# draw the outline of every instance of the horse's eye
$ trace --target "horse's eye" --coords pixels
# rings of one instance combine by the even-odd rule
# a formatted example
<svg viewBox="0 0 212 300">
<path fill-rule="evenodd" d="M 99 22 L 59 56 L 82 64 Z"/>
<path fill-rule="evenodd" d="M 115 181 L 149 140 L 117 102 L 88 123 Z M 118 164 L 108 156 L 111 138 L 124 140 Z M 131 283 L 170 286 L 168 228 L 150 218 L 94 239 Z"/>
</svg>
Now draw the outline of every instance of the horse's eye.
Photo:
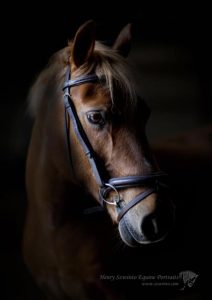
<svg viewBox="0 0 212 300">
<path fill-rule="evenodd" d="M 98 111 L 91 111 L 87 113 L 87 118 L 90 123 L 94 125 L 103 126 L 105 125 L 105 118 L 102 112 Z"/>
</svg>

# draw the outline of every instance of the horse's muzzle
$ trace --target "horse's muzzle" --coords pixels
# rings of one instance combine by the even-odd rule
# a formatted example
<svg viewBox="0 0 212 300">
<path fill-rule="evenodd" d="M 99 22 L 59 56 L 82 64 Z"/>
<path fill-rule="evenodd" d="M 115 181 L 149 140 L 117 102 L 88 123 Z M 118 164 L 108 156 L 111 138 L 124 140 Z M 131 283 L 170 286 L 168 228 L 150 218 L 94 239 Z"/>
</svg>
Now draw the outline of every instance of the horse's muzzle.
<svg viewBox="0 0 212 300">
<path fill-rule="evenodd" d="M 118 227 L 121 238 L 126 245 L 133 247 L 155 243 L 162 241 L 172 229 L 174 221 L 174 207 L 171 201 L 165 201 L 165 203 L 159 203 L 154 211 L 150 211 L 143 214 L 142 210 L 142 206 L 135 207 L 130 210 L 120 219 Z M 136 213 L 132 210 L 136 209 Z"/>
</svg>

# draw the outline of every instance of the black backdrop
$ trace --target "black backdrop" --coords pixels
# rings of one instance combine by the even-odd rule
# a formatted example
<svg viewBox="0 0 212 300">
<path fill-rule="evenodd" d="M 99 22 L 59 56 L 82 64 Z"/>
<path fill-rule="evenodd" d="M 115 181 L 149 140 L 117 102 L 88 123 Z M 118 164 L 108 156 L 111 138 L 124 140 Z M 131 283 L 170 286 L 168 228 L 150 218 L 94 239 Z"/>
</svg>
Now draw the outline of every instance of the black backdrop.
<svg viewBox="0 0 212 300">
<path fill-rule="evenodd" d="M 65 46 L 76 30 L 83 22 L 89 19 L 97 20 L 97 37 L 102 40 L 111 43 L 123 25 L 129 22 L 133 23 L 134 48 L 139 43 L 146 45 L 162 45 L 170 44 L 179 45 L 187 49 L 192 63 L 191 71 L 196 74 L 198 85 L 201 91 L 198 99 L 201 109 L 199 113 L 200 124 L 202 125 L 210 123 L 212 106 L 211 91 L 211 47 L 210 43 L 211 35 L 211 15 L 209 9 L 203 5 L 199 6 L 172 5 L 164 6 L 144 5 L 140 3 L 129 8 L 129 3 L 115 9 L 106 3 L 98 3 L 94 12 L 94 6 L 87 5 L 82 11 L 83 4 L 63 3 L 51 4 L 44 6 L 35 2 L 22 5 L 9 3 L 1 9 L 0 29 L 1 33 L 1 90 L 1 108 L 0 113 L 1 147 L 0 152 L 1 156 L 1 203 L 0 222 L 1 242 L 0 255 L 1 271 L 3 275 L 3 284 L 0 291 L 0 299 L 37 299 L 40 295 L 24 267 L 21 256 L 21 239 L 25 208 L 24 179 L 24 169 L 26 150 L 30 128 L 25 111 L 25 101 L 28 89 L 36 76 L 45 65 L 51 55 L 57 50 Z M 204 235 L 199 227 L 202 222 L 197 222 L 201 219 L 196 195 L 194 204 L 195 209 L 191 211 L 192 218 L 187 221 L 185 215 L 190 213 L 189 206 L 193 203 L 191 198 L 187 205 L 180 203 L 180 208 L 185 211 L 182 219 L 184 223 L 179 226 L 181 231 L 185 228 L 182 240 L 178 240 L 184 246 L 177 246 L 175 256 L 176 262 L 174 272 L 178 263 L 180 269 L 185 268 L 192 269 L 200 274 L 201 257 L 203 244 L 199 235 Z M 191 293 L 181 295 L 189 299 L 200 299 L 200 281 Z M 193 182 L 185 192 L 185 181 L 179 186 L 184 188 L 183 193 L 193 191 Z M 178 112 L 179 117 L 184 108 L 182 106 Z M 191 106 L 190 118 L 194 111 Z M 190 173 L 185 171 L 185 177 Z M 176 180 L 179 174 L 175 172 Z M 191 221 L 196 223 L 187 225 Z M 176 253 L 180 253 L 177 260 Z M 200 198 L 200 204 L 204 201 Z"/>
</svg>

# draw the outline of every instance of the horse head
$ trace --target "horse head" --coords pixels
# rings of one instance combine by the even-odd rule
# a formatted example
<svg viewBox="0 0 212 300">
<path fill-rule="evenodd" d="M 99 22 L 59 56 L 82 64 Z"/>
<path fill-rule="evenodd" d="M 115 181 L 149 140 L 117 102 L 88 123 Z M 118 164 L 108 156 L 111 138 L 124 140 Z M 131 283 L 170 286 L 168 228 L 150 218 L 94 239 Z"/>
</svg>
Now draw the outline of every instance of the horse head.
<svg viewBox="0 0 212 300">
<path fill-rule="evenodd" d="M 122 240 L 129 246 L 134 246 L 157 242 L 163 239 L 171 227 L 173 220 L 173 206 L 169 194 L 161 181 L 165 174 L 161 172 L 151 152 L 145 133 L 145 126 L 149 116 L 149 110 L 145 102 L 137 95 L 134 85 L 134 81 L 128 66 L 126 58 L 130 50 L 131 36 L 131 25 L 126 25 L 115 40 L 112 49 L 95 40 L 95 25 L 93 21 L 88 21 L 78 29 L 73 41 L 69 45 L 71 53 L 64 86 L 66 107 L 69 117 L 67 121 L 69 125 L 68 138 L 70 142 L 72 166 L 74 174 L 74 180 L 98 202 L 103 205 L 112 219 L 113 223 L 118 225 L 118 229 Z"/>
</svg>

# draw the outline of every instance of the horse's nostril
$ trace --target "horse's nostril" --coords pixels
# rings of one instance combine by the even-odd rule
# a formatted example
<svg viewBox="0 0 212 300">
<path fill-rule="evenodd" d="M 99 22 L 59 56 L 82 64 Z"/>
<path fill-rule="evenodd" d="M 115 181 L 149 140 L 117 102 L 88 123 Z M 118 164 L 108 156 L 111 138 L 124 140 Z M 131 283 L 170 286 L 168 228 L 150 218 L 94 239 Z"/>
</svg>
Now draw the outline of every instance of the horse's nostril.
<svg viewBox="0 0 212 300">
<path fill-rule="evenodd" d="M 142 233 L 147 239 L 152 240 L 156 239 L 158 235 L 158 226 L 156 218 L 152 215 L 148 215 L 142 220 L 141 227 L 141 231 Z"/>
</svg>

